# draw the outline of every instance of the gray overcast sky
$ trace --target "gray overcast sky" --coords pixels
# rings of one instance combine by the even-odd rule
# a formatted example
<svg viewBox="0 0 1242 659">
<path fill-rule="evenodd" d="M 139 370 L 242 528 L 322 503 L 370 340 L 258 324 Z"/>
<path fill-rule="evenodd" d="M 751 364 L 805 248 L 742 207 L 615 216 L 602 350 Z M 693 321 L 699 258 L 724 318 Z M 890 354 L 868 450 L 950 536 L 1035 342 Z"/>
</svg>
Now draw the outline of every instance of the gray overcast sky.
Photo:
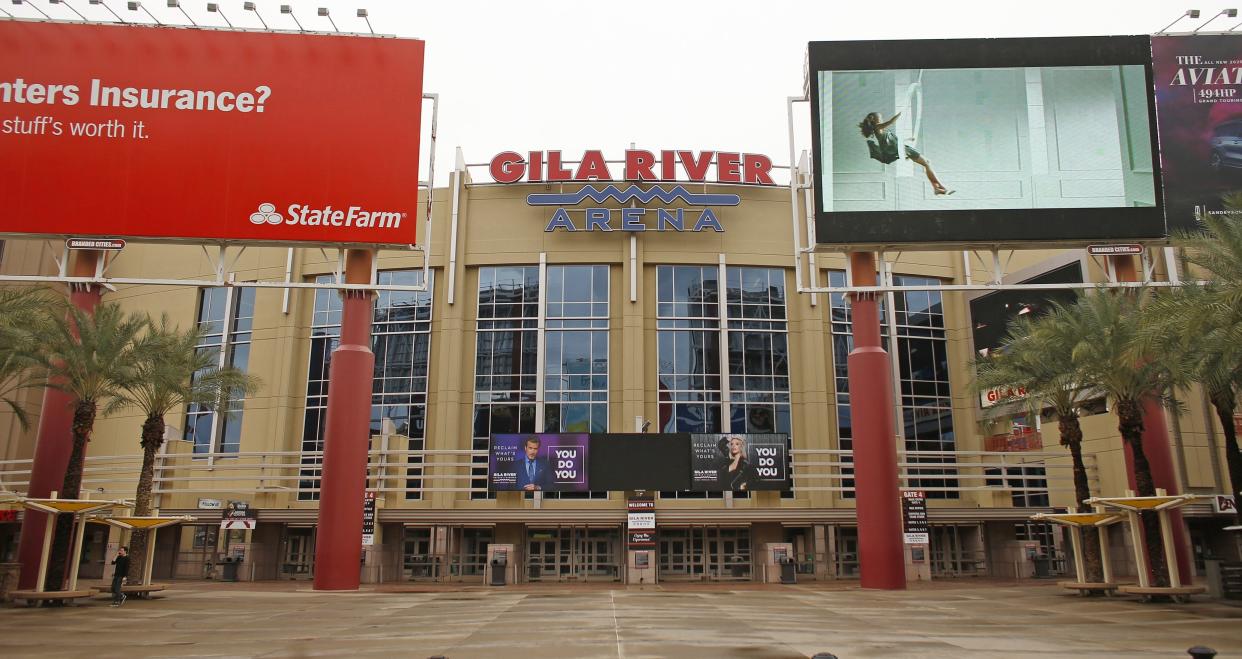
<svg viewBox="0 0 1242 659">
<path fill-rule="evenodd" d="M 442 185 L 454 161 L 454 147 L 461 146 L 469 163 L 486 162 L 499 151 L 561 149 L 573 160 L 586 148 L 601 148 L 614 159 L 632 142 L 641 148 L 714 149 L 766 153 L 778 164 L 788 164 L 788 147 L 785 97 L 801 94 L 806 43 L 815 40 L 999 37 L 1154 33 L 1191 7 L 1203 11 L 1200 20 L 1182 19 L 1173 29 L 1187 32 L 1224 8 L 1242 6 L 1242 0 L 1218 0 L 1211 4 L 1190 0 L 905 0 L 846 2 L 632 0 L 613 2 L 527 0 L 511 2 L 392 0 L 293 0 L 294 11 L 306 29 L 331 29 L 326 19 L 316 16 L 316 7 L 328 7 L 339 30 L 366 31 L 355 10 L 366 6 L 375 31 L 426 40 L 426 91 L 440 93 L 439 139 L 436 178 Z M 261 27 L 240 0 L 221 0 L 220 5 L 235 26 Z M 275 0 L 257 0 L 261 14 L 272 28 L 294 28 Z M 223 25 L 218 16 L 206 13 L 206 1 L 181 0 L 187 11 L 200 23 Z M 164 0 L 147 0 L 144 5 L 163 22 L 186 23 Z M 810 149 L 806 109 L 797 114 L 798 149 Z M 109 14 L 83 0 L 67 0 L 89 18 L 107 20 Z M 106 2 L 129 21 L 145 19 L 120 0 Z M 30 0 L 53 16 L 72 16 L 44 0 Z M 1242 20 L 1220 17 L 1207 29 L 1226 30 Z M 30 9 L 4 2 L 4 8 L 19 16 L 36 16 Z"/>
</svg>

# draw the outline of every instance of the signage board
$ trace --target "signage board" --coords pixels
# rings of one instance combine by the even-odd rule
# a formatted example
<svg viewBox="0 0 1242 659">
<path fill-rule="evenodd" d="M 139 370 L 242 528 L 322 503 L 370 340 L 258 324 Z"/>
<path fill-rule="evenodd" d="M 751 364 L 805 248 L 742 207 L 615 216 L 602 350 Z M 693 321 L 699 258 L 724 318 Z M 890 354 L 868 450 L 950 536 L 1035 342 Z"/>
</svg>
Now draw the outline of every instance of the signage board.
<svg viewBox="0 0 1242 659">
<path fill-rule="evenodd" d="M 902 495 L 903 533 L 905 544 L 928 544 L 930 531 L 927 513 L 925 492 L 916 490 L 904 490 Z"/>
<path fill-rule="evenodd" d="M 376 498 L 376 493 L 372 491 L 364 491 L 363 508 L 362 544 L 365 546 L 373 546 L 375 542 Z"/>
<path fill-rule="evenodd" d="M 88 250 L 97 250 L 118 251 L 124 248 L 126 243 L 123 239 L 93 238 L 70 238 L 66 240 L 66 248 L 73 250 L 79 249 Z"/>
<path fill-rule="evenodd" d="M 655 547 L 656 543 L 656 534 L 654 530 L 627 530 L 627 544 L 629 548 Z"/>
<path fill-rule="evenodd" d="M 655 502 L 654 493 L 640 491 L 636 491 L 629 496 L 627 500 L 627 508 L 631 513 L 636 512 L 651 512 L 655 510 Z"/>
<path fill-rule="evenodd" d="M 254 530 L 257 525 L 257 510 L 250 507 L 247 502 L 237 501 L 230 501 L 223 509 L 220 528 L 226 530 Z"/>
<path fill-rule="evenodd" d="M 1234 496 L 1229 494 L 1216 494 L 1212 496 L 1213 512 L 1217 514 L 1227 514 L 1236 515 L 1238 511 Z"/>
<path fill-rule="evenodd" d="M 651 530 L 656 528 L 656 516 L 654 512 L 630 512 L 628 515 L 627 527 L 630 529 L 645 530 Z"/>
<path fill-rule="evenodd" d="M 1242 135 L 1242 79 L 1239 75 L 1239 60 L 1242 56 L 1242 38 L 1232 34 L 1196 34 L 1192 35 L 1156 35 L 1151 37 L 1155 96 L 1160 140 L 1161 166 L 1170 227 L 1194 228 L 1197 219 L 1232 212 L 1224 207 L 1223 196 L 1242 189 L 1236 175 L 1242 165 L 1238 148 Z"/>
<path fill-rule="evenodd" d="M 787 465 L 789 438 L 786 434 L 711 433 L 713 434 L 691 434 L 692 489 L 696 491 L 725 491 L 784 490 L 790 487 Z"/>
<path fill-rule="evenodd" d="M 206 509 L 213 510 L 222 508 L 222 503 L 219 499 L 203 498 L 199 498 L 197 504 L 197 509 Z"/>
<path fill-rule="evenodd" d="M 1136 36 L 813 42 L 808 45 L 807 81 L 810 92 L 817 242 L 821 244 L 902 246 L 912 249 L 942 249 L 951 244 L 1085 243 L 1106 240 L 1164 239 L 1166 232 L 1151 86 L 1151 49 L 1147 35 Z"/>
<path fill-rule="evenodd" d="M 736 152 L 631 149 L 626 151 L 622 161 L 610 163 L 601 150 L 586 150 L 578 161 L 566 159 L 560 151 L 502 152 L 491 159 L 490 172 L 496 183 L 553 182 L 561 184 L 559 191 L 532 193 L 527 196 L 528 205 L 554 207 L 544 231 L 587 232 L 721 232 L 725 230 L 714 207 L 740 205 L 740 198 L 737 194 L 690 190 L 679 182 L 758 185 L 775 185 L 771 176 L 772 162 L 769 156 Z M 564 190 L 565 183 L 582 183 L 578 189 Z M 589 201 L 588 208 L 576 208 Z"/>
<path fill-rule="evenodd" d="M 412 39 L 124 25 L 2 20 L 0 23 L 0 204 L 4 205 L 4 234 L 102 236 L 186 241 L 221 240 L 249 243 L 372 244 L 407 245 L 416 242 L 424 43 Z"/>
<path fill-rule="evenodd" d="M 15 510 L 0 510 L 0 522 L 16 522 L 18 518 L 18 512 Z"/>
<path fill-rule="evenodd" d="M 584 433 L 568 434 L 545 434 L 498 434 L 492 436 L 489 457 L 489 489 L 496 491 L 589 491 L 588 462 L 589 435 Z"/>
<path fill-rule="evenodd" d="M 993 387 L 980 392 L 980 403 L 982 408 L 987 408 L 1002 402 L 1009 402 L 1022 399 L 1027 396 L 1027 391 L 1025 387 L 1017 386 L 1001 386 L 999 387 Z"/>
<path fill-rule="evenodd" d="M 1087 250 L 1090 255 L 1136 255 L 1144 253 L 1144 248 L 1142 244 L 1129 243 L 1127 244 L 1096 244 L 1088 245 Z"/>
</svg>

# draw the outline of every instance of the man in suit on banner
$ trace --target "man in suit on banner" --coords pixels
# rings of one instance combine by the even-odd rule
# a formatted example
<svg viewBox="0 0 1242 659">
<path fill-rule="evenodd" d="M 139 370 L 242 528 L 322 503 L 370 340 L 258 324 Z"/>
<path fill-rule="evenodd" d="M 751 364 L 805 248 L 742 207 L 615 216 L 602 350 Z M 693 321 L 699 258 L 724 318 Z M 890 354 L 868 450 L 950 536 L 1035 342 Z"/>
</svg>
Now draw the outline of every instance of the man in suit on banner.
<svg viewBox="0 0 1242 659">
<path fill-rule="evenodd" d="M 540 445 L 540 437 L 531 435 L 524 441 L 524 456 L 516 463 L 517 478 L 516 482 L 518 489 L 531 491 L 548 489 L 550 481 L 550 474 L 546 459 L 538 456 Z"/>
</svg>

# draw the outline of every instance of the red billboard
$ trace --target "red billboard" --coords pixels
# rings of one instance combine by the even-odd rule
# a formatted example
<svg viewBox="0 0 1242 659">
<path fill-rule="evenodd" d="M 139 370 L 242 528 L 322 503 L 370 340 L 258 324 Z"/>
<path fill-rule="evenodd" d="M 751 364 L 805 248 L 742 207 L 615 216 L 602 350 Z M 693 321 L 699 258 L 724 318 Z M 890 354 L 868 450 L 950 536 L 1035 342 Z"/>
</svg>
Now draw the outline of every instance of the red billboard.
<svg viewBox="0 0 1242 659">
<path fill-rule="evenodd" d="M 416 239 L 424 42 L 406 39 L 232 31 L 184 28 L 13 21 L 0 21 L 0 234 L 75 235 L 243 242 L 413 244 Z"/>
</svg>

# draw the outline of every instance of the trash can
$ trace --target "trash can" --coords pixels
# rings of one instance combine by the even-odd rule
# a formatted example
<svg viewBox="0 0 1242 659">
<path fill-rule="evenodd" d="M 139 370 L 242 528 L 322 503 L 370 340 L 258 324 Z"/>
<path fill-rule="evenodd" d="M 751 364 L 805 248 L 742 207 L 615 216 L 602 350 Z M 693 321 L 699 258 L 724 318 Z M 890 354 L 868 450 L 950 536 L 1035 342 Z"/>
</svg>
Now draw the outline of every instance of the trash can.
<svg viewBox="0 0 1242 659">
<path fill-rule="evenodd" d="M 796 566 L 792 558 L 785 558 L 780 565 L 780 580 L 782 584 L 796 584 Z"/>
<path fill-rule="evenodd" d="M 491 563 L 491 574 L 490 585 L 495 586 L 506 586 L 506 561 L 501 558 L 494 558 Z"/>
<path fill-rule="evenodd" d="M 530 563 L 528 566 L 528 579 L 535 580 L 541 578 L 541 565 L 537 563 Z"/>
<path fill-rule="evenodd" d="M 232 582 L 237 582 L 239 563 L 231 557 L 226 557 L 221 565 L 222 570 L 221 581 Z"/>
<path fill-rule="evenodd" d="M 1051 576 L 1052 568 L 1052 559 L 1048 557 L 1036 556 L 1038 557 L 1033 558 L 1034 568 L 1034 578 L 1047 578 Z"/>
</svg>

